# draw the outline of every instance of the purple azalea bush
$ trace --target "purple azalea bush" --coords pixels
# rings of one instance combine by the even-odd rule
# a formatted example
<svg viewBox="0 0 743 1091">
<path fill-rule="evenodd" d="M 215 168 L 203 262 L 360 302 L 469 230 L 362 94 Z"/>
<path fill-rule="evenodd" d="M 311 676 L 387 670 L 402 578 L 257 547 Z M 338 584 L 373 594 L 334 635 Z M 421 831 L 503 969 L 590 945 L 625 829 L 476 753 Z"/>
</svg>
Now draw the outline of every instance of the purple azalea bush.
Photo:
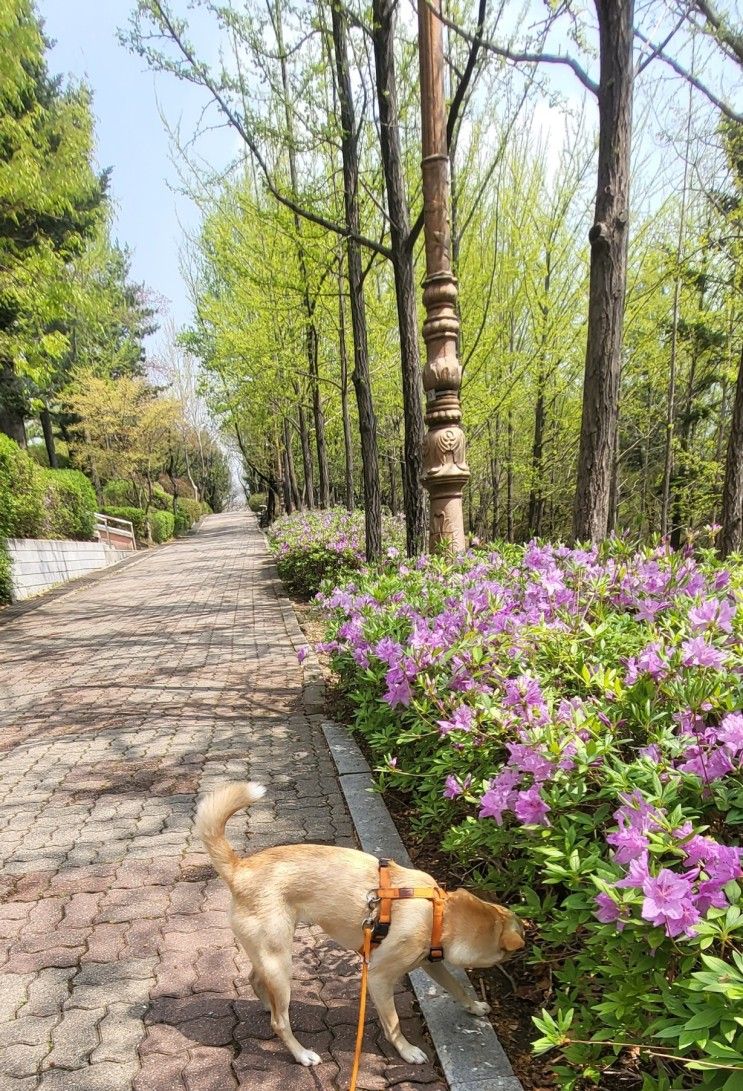
<svg viewBox="0 0 743 1091">
<path fill-rule="evenodd" d="M 743 854 L 739 846 L 743 807 L 743 569 L 663 547 L 635 552 L 615 541 L 600 550 L 533 544 L 494 551 L 471 551 L 453 562 L 432 557 L 361 572 L 351 581 L 317 596 L 328 620 L 328 639 L 323 645 L 356 707 L 356 724 L 380 759 L 380 781 L 414 793 L 420 829 L 439 831 L 444 848 L 505 900 L 518 903 L 539 928 L 532 958 L 548 962 L 555 978 L 554 1008 L 534 1021 L 542 1032 L 537 1049 L 561 1048 L 560 1087 L 596 1078 L 626 1042 L 641 1045 L 643 1091 L 690 1087 L 690 1066 L 699 1065 L 694 1084 L 730 1090 L 743 1087 L 743 1024 L 731 1014 L 730 1003 L 743 997 Z"/>
<path fill-rule="evenodd" d="M 305 596 L 314 594 L 325 580 L 337 581 L 365 565 L 364 511 L 349 512 L 344 508 L 300 512 L 279 518 L 270 528 L 267 535 L 270 548 L 274 554 L 279 574 L 291 592 Z M 384 515 L 383 520 L 383 538 L 388 559 L 398 558 L 405 549 L 405 530 L 403 521 L 398 517 Z"/>
</svg>

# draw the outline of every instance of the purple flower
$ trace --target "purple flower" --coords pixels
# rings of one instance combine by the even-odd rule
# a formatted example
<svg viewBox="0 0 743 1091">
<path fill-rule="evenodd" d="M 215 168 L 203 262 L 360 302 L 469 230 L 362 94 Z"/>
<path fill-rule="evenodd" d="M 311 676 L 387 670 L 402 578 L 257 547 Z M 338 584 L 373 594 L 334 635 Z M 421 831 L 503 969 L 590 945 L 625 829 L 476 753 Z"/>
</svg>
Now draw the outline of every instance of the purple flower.
<svg viewBox="0 0 743 1091">
<path fill-rule="evenodd" d="M 720 650 L 707 643 L 702 637 L 694 637 L 684 642 L 681 647 L 683 665 L 687 667 L 693 666 L 719 668 L 724 664 L 725 656 Z"/>
<path fill-rule="evenodd" d="M 658 927 L 663 926 L 668 936 L 673 937 L 682 933 L 691 934 L 694 925 L 700 918 L 699 912 L 695 909 L 692 898 L 692 886 L 689 879 L 675 874 L 669 869 L 663 867 L 656 876 L 647 876 L 642 885 L 642 890 L 645 895 L 641 911 L 642 917 Z"/>
<path fill-rule="evenodd" d="M 542 782 L 549 778 L 553 771 L 553 764 L 542 755 L 532 745 L 515 743 L 508 743 L 507 748 L 510 755 L 509 764 L 514 768 L 532 774 L 536 781 Z"/>
<path fill-rule="evenodd" d="M 506 768 L 491 782 L 490 786 L 481 798 L 479 818 L 492 817 L 498 824 L 502 823 L 503 815 L 506 811 L 512 809 L 517 795 L 515 788 L 521 778 L 515 770 Z"/>
<path fill-rule="evenodd" d="M 662 678 L 667 672 L 667 665 L 660 657 L 660 645 L 656 643 L 649 643 L 636 658 L 632 657 L 627 660 L 627 668 L 626 681 L 627 685 L 633 685 L 642 674 L 647 674 L 655 680 Z"/>
<path fill-rule="evenodd" d="M 402 655 L 402 646 L 390 637 L 383 637 L 373 648 L 373 653 L 379 660 L 385 663 L 390 667 L 397 666 Z"/>
<path fill-rule="evenodd" d="M 300 664 L 303 663 L 307 656 L 308 652 L 306 648 L 302 646 L 297 651 L 297 659 Z"/>
<path fill-rule="evenodd" d="M 524 825 L 547 825 L 546 815 L 550 812 L 550 806 L 541 798 L 538 786 L 534 786 L 526 791 L 518 792 L 515 804 L 513 809 L 516 816 Z"/>
<path fill-rule="evenodd" d="M 649 875 L 648 870 L 647 854 L 639 859 L 635 859 L 630 862 L 628 872 L 623 879 L 619 880 L 615 884 L 617 888 L 641 888 Z"/>
<path fill-rule="evenodd" d="M 626 827 L 617 832 L 607 835 L 606 842 L 615 847 L 614 858 L 617 863 L 624 865 L 641 858 L 647 854 L 649 843 L 647 837 L 638 829 Z"/>
<path fill-rule="evenodd" d="M 732 620 L 735 614 L 735 606 L 727 599 L 717 599 L 711 598 L 690 609 L 688 616 L 692 628 L 705 630 L 715 626 L 724 632 L 730 632 L 732 627 Z"/>
<path fill-rule="evenodd" d="M 445 798 L 453 799 L 462 794 L 462 792 L 468 788 L 471 782 L 471 776 L 467 776 L 462 784 L 458 778 L 450 774 L 446 779 L 443 794 Z"/>
<path fill-rule="evenodd" d="M 412 692 L 410 683 L 407 677 L 398 666 L 387 671 L 385 678 L 387 686 L 387 690 L 382 699 L 393 708 L 399 705 L 408 706 L 412 699 Z"/>
<path fill-rule="evenodd" d="M 732 754 L 736 755 L 743 751 L 743 713 L 738 712 L 727 714 L 723 719 L 718 734 L 718 739 Z"/>
<path fill-rule="evenodd" d="M 722 778 L 732 771 L 733 767 L 728 751 L 721 747 L 708 747 L 692 746 L 687 750 L 688 760 L 676 766 L 680 771 L 695 775 L 707 783 Z"/>
<path fill-rule="evenodd" d="M 466 705 L 460 705 L 451 716 L 449 720 L 439 720 L 438 724 L 441 735 L 445 735 L 455 730 L 462 731 L 470 731 L 473 726 L 475 713 L 473 709 Z"/>
<path fill-rule="evenodd" d="M 603 924 L 616 923 L 618 931 L 622 931 L 625 926 L 625 919 L 628 915 L 625 907 L 621 906 L 616 902 L 606 893 L 599 893 L 595 899 L 596 904 L 598 908 L 595 912 L 595 916 Z"/>
</svg>

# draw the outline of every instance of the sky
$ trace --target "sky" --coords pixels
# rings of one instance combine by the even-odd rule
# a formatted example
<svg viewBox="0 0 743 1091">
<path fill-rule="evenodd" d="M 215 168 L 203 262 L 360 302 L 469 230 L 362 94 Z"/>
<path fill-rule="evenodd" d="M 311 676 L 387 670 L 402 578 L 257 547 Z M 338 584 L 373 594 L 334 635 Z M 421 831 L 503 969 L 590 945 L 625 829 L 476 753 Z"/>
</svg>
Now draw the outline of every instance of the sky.
<svg viewBox="0 0 743 1091">
<path fill-rule="evenodd" d="M 191 313 L 185 284 L 179 270 L 179 253 L 185 230 L 194 232 L 200 217 L 187 197 L 173 190 L 178 186 L 178 173 L 171 159 L 169 140 L 161 112 L 172 126 L 180 122 L 185 133 L 193 131 L 204 103 L 203 94 L 168 75 L 149 72 L 143 61 L 117 42 L 117 28 L 125 28 L 135 0 L 38 0 L 37 7 L 45 23 L 46 36 L 56 41 L 49 56 L 49 72 L 85 81 L 92 91 L 97 140 L 96 160 L 99 168 L 112 167 L 111 189 L 115 210 L 114 238 L 132 249 L 132 277 L 169 301 L 169 311 L 177 326 L 187 324 Z M 234 139 L 223 129 L 210 134 L 204 153 L 209 155 L 212 163 L 227 162 L 234 147 Z"/>
</svg>

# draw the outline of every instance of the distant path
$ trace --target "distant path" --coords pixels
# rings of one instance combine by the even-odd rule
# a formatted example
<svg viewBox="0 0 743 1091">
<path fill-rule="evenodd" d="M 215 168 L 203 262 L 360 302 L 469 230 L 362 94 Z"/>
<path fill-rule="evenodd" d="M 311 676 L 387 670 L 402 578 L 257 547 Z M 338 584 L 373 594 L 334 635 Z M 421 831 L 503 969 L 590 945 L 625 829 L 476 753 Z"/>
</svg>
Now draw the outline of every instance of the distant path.
<svg viewBox="0 0 743 1091">
<path fill-rule="evenodd" d="M 254 849 L 270 844 L 316 840 L 353 845 L 353 833 L 319 724 L 302 709 L 302 674 L 283 615 L 274 571 L 254 519 L 246 512 L 206 518 L 199 532 L 0 625 L 0 1043 L 0 1091 L 232 1091 L 237 1087 L 259 1091 L 342 1091 L 349 1072 L 357 997 L 357 960 L 304 929 L 296 943 L 292 1019 L 298 1036 L 325 1059 L 317 1069 L 301 1069 L 272 1035 L 268 1018 L 248 987 L 246 958 L 238 953 L 226 919 L 227 895 L 192 834 L 195 797 L 220 779 L 252 777 L 270 785 L 267 799 L 230 828 L 235 841 Z M 392 1059 L 375 1022 L 369 1023 L 360 1089 L 443 1090 L 432 1066 L 412 1067 Z M 406 1036 L 421 1043 L 408 992 L 398 1001 Z"/>
</svg>

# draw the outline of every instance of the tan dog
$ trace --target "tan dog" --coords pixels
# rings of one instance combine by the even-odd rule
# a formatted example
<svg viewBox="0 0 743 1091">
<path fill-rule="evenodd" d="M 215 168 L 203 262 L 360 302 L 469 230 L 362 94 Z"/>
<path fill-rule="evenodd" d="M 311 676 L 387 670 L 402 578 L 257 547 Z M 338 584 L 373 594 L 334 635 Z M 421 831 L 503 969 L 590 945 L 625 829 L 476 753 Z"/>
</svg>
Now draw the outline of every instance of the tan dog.
<svg viewBox="0 0 743 1091">
<path fill-rule="evenodd" d="M 263 850 L 248 858 L 240 858 L 225 838 L 225 823 L 235 812 L 261 799 L 266 789 L 257 783 L 231 783 L 217 789 L 199 803 L 195 826 L 219 874 L 232 892 L 231 922 L 235 934 L 251 961 L 250 984 L 271 1015 L 271 1026 L 298 1062 L 307 1066 L 319 1063 L 322 1058 L 299 1043 L 290 1027 L 289 1012 L 293 934 L 299 922 L 318 925 L 342 947 L 358 951 L 363 943 L 362 922 L 368 914 L 367 894 L 378 887 L 378 859 L 368 854 L 349 848 L 309 844 L 288 845 Z M 394 901 L 389 933 L 371 956 L 368 986 L 387 1038 L 407 1063 L 424 1063 L 428 1057 L 402 1035 L 394 1001 L 395 984 L 409 971 L 420 966 L 473 1015 L 486 1015 L 489 1005 L 471 999 L 443 963 L 427 962 L 431 938 L 432 903 L 419 899 Z M 442 938 L 447 961 L 459 967 L 491 967 L 525 946 L 523 928 L 511 910 L 484 902 L 464 890 L 455 890 L 446 898 Z M 392 886 L 434 886 L 434 880 L 428 874 L 390 863 L 390 875 Z"/>
</svg>

